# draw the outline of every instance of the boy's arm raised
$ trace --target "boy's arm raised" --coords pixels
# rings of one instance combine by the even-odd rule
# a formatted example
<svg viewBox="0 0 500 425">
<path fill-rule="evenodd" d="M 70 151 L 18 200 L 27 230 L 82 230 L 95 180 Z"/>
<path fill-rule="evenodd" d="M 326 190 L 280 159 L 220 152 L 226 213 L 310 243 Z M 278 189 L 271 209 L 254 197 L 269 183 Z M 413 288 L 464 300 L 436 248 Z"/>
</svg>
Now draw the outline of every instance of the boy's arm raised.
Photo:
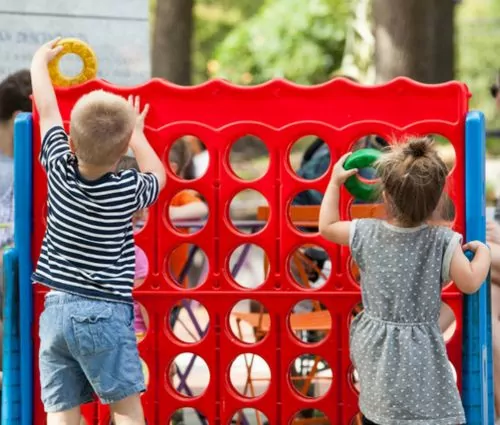
<svg viewBox="0 0 500 425">
<path fill-rule="evenodd" d="M 32 90 L 35 103 L 40 119 L 40 129 L 42 138 L 51 127 L 63 125 L 62 119 L 59 110 L 56 97 L 48 71 L 48 63 L 62 50 L 62 46 L 55 46 L 60 39 L 56 39 L 41 46 L 35 54 L 32 60 L 31 68 Z"/>
<path fill-rule="evenodd" d="M 133 151 L 141 172 L 144 173 L 151 173 L 157 178 L 160 191 L 165 186 L 166 180 L 166 173 L 162 162 L 154 150 L 149 143 L 144 134 L 144 121 L 149 109 L 149 105 L 145 106 L 142 112 L 140 112 L 140 100 L 138 96 L 134 98 L 129 96 L 129 102 L 134 106 L 137 117 L 136 125 L 129 146 Z"/>
</svg>

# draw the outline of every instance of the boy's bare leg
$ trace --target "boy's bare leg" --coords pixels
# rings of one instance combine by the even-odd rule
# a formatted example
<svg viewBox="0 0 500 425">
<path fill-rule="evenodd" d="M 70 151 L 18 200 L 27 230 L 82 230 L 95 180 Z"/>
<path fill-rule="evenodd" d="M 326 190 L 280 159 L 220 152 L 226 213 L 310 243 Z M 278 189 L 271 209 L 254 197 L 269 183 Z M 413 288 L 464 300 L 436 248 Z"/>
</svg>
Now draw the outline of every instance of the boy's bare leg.
<svg viewBox="0 0 500 425">
<path fill-rule="evenodd" d="M 81 414 L 80 413 L 80 408 L 78 405 L 77 407 L 61 412 L 47 413 L 47 425 L 80 425 Z"/>
<path fill-rule="evenodd" d="M 114 425 L 146 425 L 145 421 L 144 416 L 142 405 L 140 398 L 140 394 L 135 394 L 118 402 L 111 404 L 110 408 L 111 408 L 113 420 Z"/>
</svg>

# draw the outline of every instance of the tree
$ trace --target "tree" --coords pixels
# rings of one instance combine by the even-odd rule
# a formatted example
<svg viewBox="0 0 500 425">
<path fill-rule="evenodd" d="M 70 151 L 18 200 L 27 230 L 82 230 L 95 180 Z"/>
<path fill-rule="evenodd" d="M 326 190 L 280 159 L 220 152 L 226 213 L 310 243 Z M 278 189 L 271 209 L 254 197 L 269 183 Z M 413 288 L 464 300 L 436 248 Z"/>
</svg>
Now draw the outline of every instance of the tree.
<svg viewBox="0 0 500 425">
<path fill-rule="evenodd" d="M 267 0 L 257 14 L 234 29 L 216 49 L 211 75 L 226 78 L 237 84 L 255 84 L 277 77 L 283 77 L 301 84 L 311 84 L 323 82 L 329 79 L 334 71 L 340 67 L 344 51 L 346 35 L 346 25 L 349 15 L 349 5 L 345 0 Z"/>
<path fill-rule="evenodd" d="M 160 77 L 177 84 L 182 85 L 187 85 L 191 84 L 191 62 L 193 30 L 193 0 L 157 0 L 156 7 L 153 42 L 152 67 L 152 73 L 154 77 Z"/>
<path fill-rule="evenodd" d="M 490 85 L 495 82 L 495 75 L 500 66 L 500 2 L 487 0 L 475 0 L 473 1 L 463 1 L 457 8 L 457 46 L 458 78 L 467 84 L 472 94 L 470 105 L 471 109 L 479 109 L 486 114 L 488 129 L 500 129 L 500 115 L 496 108 L 494 100 L 491 96 L 489 89 Z M 488 144 L 488 151 L 496 155 L 500 154 L 500 139 L 489 139 Z"/>
<path fill-rule="evenodd" d="M 386 0 L 373 0 L 373 16 L 375 28 L 375 61 L 378 81 L 387 81 L 399 76 L 406 76 L 425 83 L 437 83 L 453 79 L 454 71 L 454 0 L 406 0 L 402 1 Z"/>
</svg>

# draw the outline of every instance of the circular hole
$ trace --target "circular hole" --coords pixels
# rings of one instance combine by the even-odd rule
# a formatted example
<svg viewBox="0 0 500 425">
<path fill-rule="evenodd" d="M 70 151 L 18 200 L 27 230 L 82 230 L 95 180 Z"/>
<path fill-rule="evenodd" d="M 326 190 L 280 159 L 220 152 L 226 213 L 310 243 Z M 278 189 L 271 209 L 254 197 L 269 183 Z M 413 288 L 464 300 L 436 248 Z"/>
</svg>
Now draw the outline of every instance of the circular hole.
<svg viewBox="0 0 500 425">
<path fill-rule="evenodd" d="M 192 299 L 182 299 L 179 303 L 175 304 L 171 309 L 168 315 L 168 326 L 178 340 L 184 343 L 195 343 L 201 341 L 207 333 L 209 325 L 209 314 L 205 307 L 197 301 Z"/>
<path fill-rule="evenodd" d="M 452 170 L 455 165 L 456 161 L 456 153 L 454 147 L 449 139 L 441 135 L 437 134 L 430 134 L 426 136 L 431 138 L 435 141 L 435 145 L 439 155 L 446 165 L 449 172 Z"/>
<path fill-rule="evenodd" d="M 291 168 L 296 174 L 299 177 L 306 180 L 313 180 L 322 177 L 327 171 L 331 162 L 331 156 L 329 147 L 325 142 L 313 134 L 299 138 L 293 145 L 290 151 L 289 159 Z"/>
<path fill-rule="evenodd" d="M 331 388 L 333 376 L 332 371 L 327 361 L 320 356 L 308 353 L 300 356 L 295 359 L 291 365 L 288 374 L 290 382 L 300 396 L 313 399 L 324 396 Z"/>
<path fill-rule="evenodd" d="M 322 247 L 313 245 L 303 245 L 292 253 L 289 258 L 288 262 L 289 271 L 295 283 L 305 289 L 317 289 L 323 287 L 326 283 L 331 273 L 332 264 L 329 255 Z"/>
<path fill-rule="evenodd" d="M 191 408 L 184 407 L 175 411 L 171 416 L 167 425 L 209 425 L 208 419 L 199 411 L 195 409 Z"/>
<path fill-rule="evenodd" d="M 149 216 L 149 209 L 145 209 L 139 210 L 134 213 L 132 221 L 133 221 L 133 228 L 134 234 L 137 234 L 142 231 L 142 230 L 145 226 L 148 220 Z"/>
<path fill-rule="evenodd" d="M 308 206 L 320 205 L 324 194 L 316 190 L 306 190 L 299 193 L 293 198 L 291 203 L 288 207 L 288 217 L 293 226 L 300 232 L 305 233 L 318 233 L 318 211 L 312 211 L 301 207 Z"/>
<path fill-rule="evenodd" d="M 136 301 L 134 301 L 134 327 L 138 343 L 141 342 L 146 336 L 147 332 L 149 328 L 149 316 L 147 311 L 144 306 Z"/>
<path fill-rule="evenodd" d="M 240 301 L 232 307 L 229 319 L 229 326 L 232 334 L 241 342 L 248 344 L 256 343 L 264 339 L 270 330 L 271 326 L 271 320 L 267 310 L 261 302 L 251 299 L 246 299 Z"/>
<path fill-rule="evenodd" d="M 352 368 L 349 373 L 349 378 L 352 385 L 358 394 L 360 391 L 360 384 L 359 375 L 356 369 L 354 368 Z"/>
<path fill-rule="evenodd" d="M 139 288 L 144 282 L 149 272 L 149 262 L 147 256 L 143 250 L 139 246 L 135 245 L 135 269 L 134 284 L 134 288 Z"/>
<path fill-rule="evenodd" d="M 367 135 L 362 137 L 355 142 L 352 147 L 352 152 L 354 152 L 363 149 L 375 149 L 381 151 L 388 147 L 390 145 L 382 137 L 372 134 L 374 135 Z M 360 168 L 357 176 L 362 182 L 370 184 L 376 184 L 378 180 L 376 168 L 372 167 Z M 367 201 L 354 197 L 351 207 L 351 217 L 356 218 L 367 216 L 367 214 L 362 211 L 358 211 L 359 209 L 364 210 L 356 206 L 360 205 L 382 203 L 381 197 L 375 201 Z"/>
<path fill-rule="evenodd" d="M 229 268 L 232 279 L 240 286 L 246 289 L 254 289 L 262 285 L 267 278 L 269 271 L 269 261 L 266 252 L 259 246 L 252 244 L 244 244 L 236 248 L 231 255 L 229 261 Z"/>
<path fill-rule="evenodd" d="M 390 146 L 387 140 L 380 136 L 376 134 L 370 134 L 363 136 L 354 142 L 352 146 L 351 151 L 353 152 L 357 151 L 361 149 L 374 149 L 382 151 Z"/>
<path fill-rule="evenodd" d="M 455 383 L 457 383 L 458 377 L 456 370 L 452 362 L 450 360 L 449 363 L 452 372 L 453 378 Z"/>
<path fill-rule="evenodd" d="M 292 199 L 291 206 L 304 206 L 321 205 L 324 194 L 316 190 L 306 190 L 299 193 Z M 295 214 L 292 216 L 289 214 L 291 220 L 296 222 L 299 218 Z"/>
<path fill-rule="evenodd" d="M 265 175 L 269 167 L 269 153 L 267 147 L 263 141 L 256 136 L 248 134 L 236 140 L 233 144 L 231 148 L 229 160 L 232 172 L 239 178 L 243 180 L 250 181 L 255 180 Z"/>
<path fill-rule="evenodd" d="M 383 220 L 387 219 L 387 214 L 384 202 L 378 202 L 367 203 L 356 198 L 352 200 L 349 206 L 349 215 L 350 219 L 373 218 L 381 219 Z"/>
<path fill-rule="evenodd" d="M 267 199 L 258 191 L 251 189 L 247 189 L 240 192 L 233 197 L 229 206 L 229 215 L 231 223 L 238 232 L 246 234 L 258 233 L 267 223 L 269 214 L 269 205 Z"/>
<path fill-rule="evenodd" d="M 349 261 L 349 268 L 350 274 L 355 283 L 359 286 L 360 282 L 360 271 L 358 266 L 352 257 L 351 257 Z"/>
<path fill-rule="evenodd" d="M 73 53 L 69 53 L 62 56 L 59 63 L 59 67 L 60 71 L 63 75 L 68 77 L 73 78 L 77 76 L 82 72 L 83 68 L 83 62 L 81 58 L 77 55 Z"/>
<path fill-rule="evenodd" d="M 245 408 L 247 409 L 242 409 L 236 412 L 233 416 L 228 425 L 243 425 L 250 424 L 269 425 L 269 421 L 266 415 L 259 410 L 251 408 Z"/>
<path fill-rule="evenodd" d="M 145 382 L 146 389 L 149 385 L 150 379 L 149 368 L 145 361 L 141 358 L 141 364 Z"/>
<path fill-rule="evenodd" d="M 350 425 L 363 425 L 362 419 L 363 417 L 364 416 L 360 413 L 359 413 L 351 420 Z"/>
<path fill-rule="evenodd" d="M 364 309 L 362 302 L 358 302 L 353 308 L 348 318 L 348 323 L 349 327 L 350 327 L 352 320 L 360 314 Z"/>
<path fill-rule="evenodd" d="M 302 409 L 294 415 L 288 425 L 292 425 L 305 424 L 309 422 L 316 424 L 326 425 L 331 423 L 329 419 L 321 410 L 315 409 Z"/>
<path fill-rule="evenodd" d="M 438 205 L 431 218 L 431 221 L 436 224 L 439 224 L 445 226 L 451 226 L 455 220 L 456 216 L 456 209 L 454 203 L 446 192 L 443 192 L 440 200 Z"/>
<path fill-rule="evenodd" d="M 290 330 L 300 342 L 308 344 L 317 344 L 324 340 L 329 333 L 332 327 L 332 318 L 330 313 L 326 307 L 317 300 L 304 300 L 296 303 L 288 317 L 288 325 Z"/>
<path fill-rule="evenodd" d="M 42 207 L 42 218 L 43 226 L 46 227 L 47 225 L 47 220 L 48 208 L 48 204 L 49 203 L 45 202 Z"/>
<path fill-rule="evenodd" d="M 210 371 L 204 359 L 197 355 L 189 352 L 178 354 L 167 370 L 168 380 L 171 386 L 180 394 L 186 397 L 196 397 L 204 393 L 208 387 L 210 380 Z"/>
<path fill-rule="evenodd" d="M 455 314 L 452 308 L 446 303 L 442 303 L 441 306 L 439 322 L 440 328 L 443 335 L 443 338 L 446 343 L 450 341 L 456 331 L 457 325 Z"/>
<path fill-rule="evenodd" d="M 231 364 L 229 374 L 230 381 L 234 389 L 241 395 L 248 398 L 253 398 L 258 397 L 265 393 L 269 387 L 271 376 L 271 371 L 266 361 L 258 355 L 251 353 L 245 353 L 238 356 Z"/>
<path fill-rule="evenodd" d="M 191 180 L 203 176 L 208 168 L 209 164 L 209 156 L 207 151 L 203 142 L 194 136 L 190 135 L 186 135 L 181 137 L 174 142 L 168 151 L 168 157 L 163 159 L 167 163 L 171 171 L 181 179 L 186 180 Z M 194 152 L 203 153 L 203 155 L 199 156 Z"/>
<path fill-rule="evenodd" d="M 204 252 L 199 246 L 186 243 L 179 246 L 173 250 L 167 260 L 166 267 L 170 276 L 177 285 L 184 288 L 197 288 L 205 281 L 207 273 L 206 268 L 208 263 L 206 254 Z"/>
<path fill-rule="evenodd" d="M 200 139 L 195 136 L 185 136 L 185 140 L 186 140 L 190 148 L 192 154 L 193 170 L 193 177 L 196 179 L 201 177 L 205 174 L 208 169 L 210 161 L 209 153 L 204 143 Z"/>
<path fill-rule="evenodd" d="M 169 221 L 175 229 L 177 231 L 184 234 L 195 233 L 203 229 L 206 224 L 209 211 L 206 203 L 203 197 L 199 192 L 192 190 L 182 190 L 173 196 L 168 206 L 168 215 Z"/>
</svg>

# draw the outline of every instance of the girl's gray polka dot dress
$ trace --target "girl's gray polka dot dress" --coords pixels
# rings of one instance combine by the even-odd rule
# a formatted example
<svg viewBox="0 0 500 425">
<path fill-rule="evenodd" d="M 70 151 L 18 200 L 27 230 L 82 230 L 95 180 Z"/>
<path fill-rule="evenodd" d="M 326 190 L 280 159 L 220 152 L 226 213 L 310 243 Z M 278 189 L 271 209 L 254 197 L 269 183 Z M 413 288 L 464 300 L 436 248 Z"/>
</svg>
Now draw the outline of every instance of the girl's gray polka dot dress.
<svg viewBox="0 0 500 425">
<path fill-rule="evenodd" d="M 424 225 L 413 228 L 399 228 L 381 220 L 363 219 L 353 221 L 350 233 L 350 244 L 352 255 L 360 270 L 364 311 L 353 320 L 350 333 L 350 345 L 351 359 L 359 374 L 361 391 L 359 401 L 361 412 L 370 420 L 381 425 L 456 425 L 465 423 L 465 414 L 454 378 L 438 323 L 440 311 L 442 284 L 450 281 L 449 272 L 452 254 L 461 243 L 461 236 L 448 228 Z"/>
</svg>

